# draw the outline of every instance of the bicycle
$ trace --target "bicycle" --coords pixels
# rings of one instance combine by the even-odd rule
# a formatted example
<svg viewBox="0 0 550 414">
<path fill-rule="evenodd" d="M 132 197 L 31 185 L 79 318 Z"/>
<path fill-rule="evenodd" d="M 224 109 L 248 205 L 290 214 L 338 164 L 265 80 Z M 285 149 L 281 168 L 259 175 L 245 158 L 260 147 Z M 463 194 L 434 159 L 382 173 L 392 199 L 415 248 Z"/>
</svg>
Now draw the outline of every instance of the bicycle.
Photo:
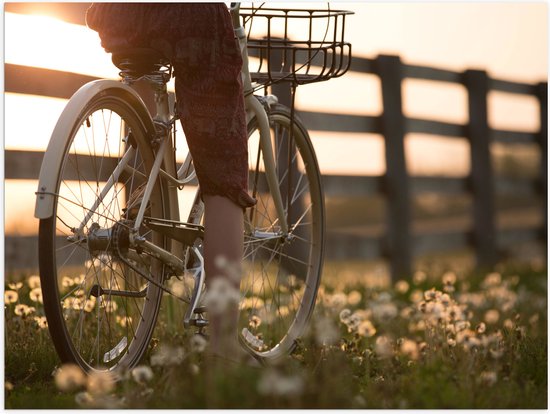
<svg viewBox="0 0 550 414">
<path fill-rule="evenodd" d="M 203 207 L 198 190 L 186 221 L 181 221 L 177 191 L 196 181 L 190 154 L 178 168 L 175 157 L 175 118 L 170 111 L 167 83 L 171 75 L 171 64 L 158 51 L 147 49 L 113 51 L 113 62 L 121 71 L 122 82 L 111 80 L 97 80 L 84 85 L 70 99 L 54 130 L 41 166 L 35 213 L 39 220 L 39 263 L 44 305 L 52 340 L 61 361 L 75 363 L 85 371 L 129 369 L 138 364 L 148 347 L 158 318 L 162 295 L 169 294 L 188 304 L 183 321 L 185 327 L 196 326 L 200 333 L 207 325 L 207 309 L 201 304 L 205 276 L 202 257 Z M 289 79 L 294 86 L 344 75 L 350 64 L 351 46 L 343 41 L 344 28 L 340 20 L 352 12 L 289 9 L 282 12 L 271 9 L 240 9 L 240 4 L 232 4 L 230 11 L 244 61 L 242 76 L 245 94 L 249 139 L 249 190 L 258 203 L 245 212 L 245 248 L 241 289 L 239 340 L 246 350 L 265 362 L 276 360 L 292 352 L 313 311 L 323 263 L 324 245 L 324 200 L 318 163 L 308 132 L 292 108 L 281 106 L 274 95 L 268 94 L 268 86 Z M 139 95 L 129 86 L 139 79 L 147 79 L 155 92 L 156 114 L 153 120 Z M 290 19 L 309 18 L 310 32 L 307 42 L 289 41 L 286 30 Z M 312 25 L 317 18 L 335 22 L 334 34 L 329 40 L 311 41 Z M 246 33 L 244 24 L 253 18 L 267 18 L 268 38 L 255 40 Z M 270 39 L 271 23 L 284 19 L 285 32 L 282 39 Z M 175 292 L 170 286 L 169 280 L 190 282 L 190 293 Z M 258 58 L 260 70 L 250 73 L 248 51 L 252 51 Z M 284 62 L 280 68 L 273 67 L 272 55 L 282 54 Z M 263 87 L 265 96 L 254 95 Z"/>
</svg>

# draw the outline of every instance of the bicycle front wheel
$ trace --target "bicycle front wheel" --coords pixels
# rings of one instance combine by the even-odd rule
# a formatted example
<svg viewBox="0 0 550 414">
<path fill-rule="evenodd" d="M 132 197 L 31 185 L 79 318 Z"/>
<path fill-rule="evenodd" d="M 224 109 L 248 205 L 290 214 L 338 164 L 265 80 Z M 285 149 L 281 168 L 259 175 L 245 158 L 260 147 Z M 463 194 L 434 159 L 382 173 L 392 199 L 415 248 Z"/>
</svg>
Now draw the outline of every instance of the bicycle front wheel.
<svg viewBox="0 0 550 414">
<path fill-rule="evenodd" d="M 62 361 L 76 363 L 85 371 L 125 369 L 136 365 L 146 350 L 156 323 L 162 292 L 159 286 L 164 280 L 164 267 L 158 260 L 130 247 L 128 235 L 141 203 L 141 196 L 154 160 L 149 136 L 136 108 L 140 101 L 128 101 L 124 91 L 118 88 L 113 88 L 90 97 L 76 118 L 64 119 L 66 146 L 61 165 L 46 166 L 48 170 L 57 174 L 53 217 L 40 220 L 39 237 L 39 264 L 45 311 L 53 343 Z M 160 181 L 155 184 L 146 212 L 147 216 L 166 218 L 168 203 Z M 166 241 L 160 235 L 142 228 L 141 235 L 162 247 Z M 61 115 L 67 117 L 70 110 Z"/>
<path fill-rule="evenodd" d="M 292 135 L 290 110 L 282 105 L 276 105 L 271 108 L 269 115 L 272 148 L 274 153 L 276 174 L 289 232 L 284 233 L 275 207 L 274 197 L 267 183 L 262 151 L 259 144 L 260 135 L 257 124 L 254 119 L 249 126 L 249 185 L 251 194 L 257 199 L 257 204 L 246 212 L 245 221 L 244 271 L 241 283 L 240 327 L 241 343 L 260 358 L 274 360 L 286 355 L 294 349 L 297 339 L 303 334 L 314 307 L 322 269 L 324 245 L 324 202 L 319 169 L 314 150 L 307 131 L 299 119 L 295 116 Z"/>
</svg>

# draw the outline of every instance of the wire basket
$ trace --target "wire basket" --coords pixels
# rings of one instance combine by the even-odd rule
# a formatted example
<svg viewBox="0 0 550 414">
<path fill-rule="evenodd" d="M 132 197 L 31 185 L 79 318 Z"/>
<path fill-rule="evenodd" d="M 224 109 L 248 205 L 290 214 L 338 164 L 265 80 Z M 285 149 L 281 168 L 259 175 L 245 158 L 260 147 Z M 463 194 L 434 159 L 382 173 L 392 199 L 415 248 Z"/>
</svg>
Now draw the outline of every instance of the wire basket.
<svg viewBox="0 0 550 414">
<path fill-rule="evenodd" d="M 249 64 L 252 81 L 265 86 L 278 82 L 287 81 L 299 85 L 322 81 L 341 76 L 349 69 L 351 62 L 351 44 L 344 41 L 345 21 L 347 15 L 354 14 L 350 11 L 334 10 L 251 8 L 240 8 L 244 26 L 248 32 L 248 54 L 250 58 Z"/>
</svg>

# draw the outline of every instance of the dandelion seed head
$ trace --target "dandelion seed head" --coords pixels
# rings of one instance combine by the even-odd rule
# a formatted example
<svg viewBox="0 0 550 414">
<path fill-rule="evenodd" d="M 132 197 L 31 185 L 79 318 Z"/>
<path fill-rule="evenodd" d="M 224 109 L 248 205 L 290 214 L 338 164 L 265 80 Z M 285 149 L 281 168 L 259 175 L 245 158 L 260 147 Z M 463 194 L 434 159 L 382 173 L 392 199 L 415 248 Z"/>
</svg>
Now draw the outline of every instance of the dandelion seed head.
<svg viewBox="0 0 550 414">
<path fill-rule="evenodd" d="M 200 369 L 198 365 L 196 364 L 191 364 L 189 368 L 192 375 L 196 376 L 197 375 L 200 373 Z"/>
<path fill-rule="evenodd" d="M 410 339 L 406 338 L 404 338 L 401 343 L 400 345 L 400 349 L 401 353 L 405 355 L 411 359 L 414 360 L 418 359 L 419 354 L 418 345 L 416 342 Z"/>
<path fill-rule="evenodd" d="M 136 367 L 131 371 L 132 378 L 138 383 L 141 384 L 149 383 L 148 382 L 153 379 L 153 372 L 150 367 L 149 367 L 145 365 L 141 365 Z"/>
<path fill-rule="evenodd" d="M 345 324 L 349 321 L 352 313 L 351 313 L 350 309 L 346 308 L 345 308 L 340 312 L 339 317 L 340 321 Z"/>
<path fill-rule="evenodd" d="M 64 392 L 70 392 L 75 390 L 81 387 L 86 383 L 86 379 L 85 375 L 81 369 L 74 364 L 64 364 L 58 369 L 56 371 L 54 375 L 55 383 L 58 389 Z"/>
<path fill-rule="evenodd" d="M 493 386 L 497 381 L 497 373 L 493 371 L 482 371 L 479 377 L 479 381 L 483 384 L 489 386 Z"/>
<path fill-rule="evenodd" d="M 93 396 L 102 396 L 111 392 L 114 390 L 116 384 L 115 379 L 112 373 L 107 371 L 94 371 L 89 374 L 86 383 L 87 391 Z"/>
<path fill-rule="evenodd" d="M 204 337 L 204 336 L 197 334 L 196 334 L 191 337 L 190 343 L 190 347 L 192 352 L 201 353 L 205 350 L 207 345 L 207 341 Z"/>
<path fill-rule="evenodd" d="M 337 310 L 339 310 L 345 306 L 347 302 L 347 295 L 342 292 L 337 292 L 332 295 L 328 296 L 328 307 Z"/>
<path fill-rule="evenodd" d="M 394 303 L 388 302 L 386 303 L 378 303 L 372 304 L 371 309 L 373 318 L 377 321 L 383 322 L 387 322 L 393 319 L 397 316 L 398 312 L 397 306 Z"/>
<path fill-rule="evenodd" d="M 514 329 L 515 324 L 514 323 L 511 319 L 507 318 L 503 323 L 503 327 L 510 330 Z"/>
<path fill-rule="evenodd" d="M 16 290 L 6 290 L 4 294 L 5 305 L 6 304 L 16 303 L 18 300 L 19 296 Z"/>
<path fill-rule="evenodd" d="M 374 349 L 377 355 L 381 358 L 387 358 L 392 356 L 393 355 L 393 351 L 391 343 L 391 341 L 388 337 L 383 335 L 378 337 L 375 342 L 375 349 Z"/>
<path fill-rule="evenodd" d="M 315 339 L 317 344 L 322 345 L 332 345 L 336 343 L 340 338 L 340 333 L 336 326 L 331 318 L 325 317 L 319 317 L 314 320 L 314 325 Z"/>
<path fill-rule="evenodd" d="M 36 275 L 32 275 L 28 277 L 27 283 L 30 289 L 38 288 L 41 286 L 40 277 Z"/>
<path fill-rule="evenodd" d="M 226 277 L 216 277 L 210 284 L 205 296 L 205 304 L 210 312 L 214 314 L 222 314 L 231 306 L 237 306 L 240 300 L 240 292 Z"/>
<path fill-rule="evenodd" d="M 409 284 L 407 281 L 403 280 L 398 280 L 395 285 L 395 289 L 398 293 L 403 294 L 407 293 L 409 289 Z"/>
<path fill-rule="evenodd" d="M 347 303 L 352 306 L 356 306 L 357 305 L 361 302 L 362 298 L 362 296 L 360 292 L 356 290 L 352 290 L 347 296 Z"/>
<path fill-rule="evenodd" d="M 530 325 L 536 325 L 538 323 L 539 319 L 539 315 L 537 312 L 530 317 L 528 321 Z"/>
<path fill-rule="evenodd" d="M 178 365 L 182 363 L 184 359 L 184 349 L 180 347 L 175 348 L 168 345 L 162 344 L 151 357 L 150 362 L 151 366 L 167 366 Z"/>
<path fill-rule="evenodd" d="M 426 282 L 427 277 L 426 273 L 422 271 L 416 271 L 413 276 L 413 283 L 416 285 L 423 283 L 425 280 Z"/>
<path fill-rule="evenodd" d="M 448 337 L 447 340 L 447 344 L 451 347 L 455 347 L 457 343 L 455 339 L 451 337 Z"/>
<path fill-rule="evenodd" d="M 409 300 L 413 303 L 418 303 L 422 301 L 423 299 L 423 294 L 421 290 L 417 289 L 416 289 L 412 291 L 409 297 Z"/>
<path fill-rule="evenodd" d="M 258 392 L 263 395 L 269 395 L 283 397 L 293 397 L 301 394 L 304 388 L 304 380 L 299 376 L 285 376 L 273 369 L 269 369 L 264 371 L 258 383 Z"/>
<path fill-rule="evenodd" d="M 88 408 L 93 406 L 95 402 L 94 398 L 88 392 L 84 391 L 80 392 L 75 395 L 75 401 L 79 406 Z"/>
<path fill-rule="evenodd" d="M 91 312 L 94 310 L 96 303 L 96 299 L 94 296 L 90 296 L 86 301 L 83 308 L 85 312 Z"/>
<path fill-rule="evenodd" d="M 497 272 L 492 272 L 487 275 L 481 285 L 482 287 L 486 288 L 494 286 L 497 286 L 501 284 L 502 280 L 501 274 Z"/>
</svg>

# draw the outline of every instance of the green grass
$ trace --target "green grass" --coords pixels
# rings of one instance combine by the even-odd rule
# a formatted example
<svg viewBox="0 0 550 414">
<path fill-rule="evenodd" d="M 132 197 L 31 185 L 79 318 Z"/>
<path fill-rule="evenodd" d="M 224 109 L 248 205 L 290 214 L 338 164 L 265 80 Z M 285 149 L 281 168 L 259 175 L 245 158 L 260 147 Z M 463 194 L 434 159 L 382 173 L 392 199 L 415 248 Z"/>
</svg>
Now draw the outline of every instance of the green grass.
<svg viewBox="0 0 550 414">
<path fill-rule="evenodd" d="M 28 300 L 29 288 L 25 285 L 19 289 L 19 303 L 35 306 L 35 312 L 25 317 L 14 314 L 15 304 L 7 304 L 5 311 L 5 354 L 5 408 L 68 408 L 89 407 L 150 408 L 353 408 L 434 409 L 457 408 L 543 409 L 547 407 L 547 270 L 535 270 L 508 266 L 489 277 L 483 273 L 458 273 L 454 284 L 443 285 L 444 269 L 439 274 L 431 268 L 396 286 L 362 277 L 361 266 L 351 266 L 345 271 L 338 271 L 338 265 L 328 264 L 311 327 L 293 355 L 278 366 L 260 369 L 234 365 L 221 369 L 205 361 L 202 353 L 192 352 L 189 341 L 192 332 L 174 328 L 168 320 L 180 318 L 182 310 L 165 306 L 151 348 L 142 363 L 147 366 L 161 343 L 183 348 L 185 357 L 178 365 L 152 366 L 153 379 L 139 384 L 130 375 L 107 394 L 93 396 L 91 405 L 82 402 L 84 388 L 62 393 L 56 387 L 52 373 L 59 362 L 46 329 L 41 329 L 34 320 L 34 316 L 43 314 L 40 304 Z M 465 331 L 457 330 L 455 321 L 438 311 L 464 306 L 463 322 L 471 324 Z M 422 304 L 424 293 L 433 288 L 437 297 Z M 498 311 L 498 321 L 489 317 L 494 311 Z M 349 317 L 350 313 L 358 318 L 356 326 Z M 361 330 L 357 326 L 372 326 L 372 330 Z"/>
</svg>

